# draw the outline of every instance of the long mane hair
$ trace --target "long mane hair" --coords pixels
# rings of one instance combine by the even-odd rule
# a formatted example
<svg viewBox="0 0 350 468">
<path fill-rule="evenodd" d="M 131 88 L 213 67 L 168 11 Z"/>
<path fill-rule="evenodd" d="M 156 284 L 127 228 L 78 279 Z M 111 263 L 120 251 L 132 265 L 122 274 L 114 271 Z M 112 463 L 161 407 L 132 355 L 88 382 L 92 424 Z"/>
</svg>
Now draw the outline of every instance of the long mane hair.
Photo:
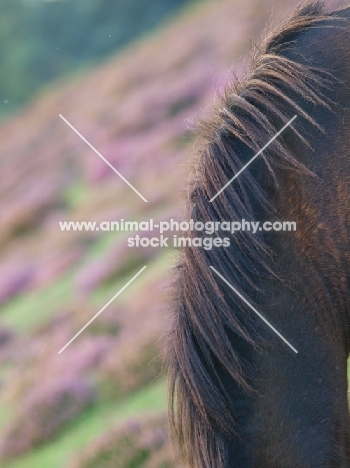
<svg viewBox="0 0 350 468">
<path fill-rule="evenodd" d="M 236 419 L 228 384 L 223 383 L 230 381 L 244 393 L 254 392 L 254 383 L 247 373 L 247 364 L 240 349 L 243 342 L 255 349 L 259 348 L 261 341 L 251 321 L 247 318 L 249 309 L 240 299 L 226 290 L 213 275 L 210 265 L 220 265 L 223 276 L 229 277 L 233 284 L 254 303 L 255 278 L 278 277 L 274 256 L 263 237 L 247 232 L 231 236 L 231 248 L 206 250 L 195 247 L 184 247 L 175 270 L 174 301 L 170 330 L 167 336 L 167 367 L 169 371 L 169 415 L 171 435 L 183 459 L 190 467 L 223 468 L 227 462 L 225 443 L 235 434 Z M 269 196 L 257 173 L 248 168 L 212 203 L 208 202 L 256 152 L 294 115 L 299 115 L 281 138 L 276 139 L 260 156 L 264 170 L 273 183 L 277 194 L 279 189 L 276 169 L 286 168 L 314 176 L 294 153 L 289 141 L 297 139 L 302 145 L 310 146 L 307 133 L 302 129 L 305 123 L 321 135 L 323 129 L 307 109 L 314 108 L 331 109 L 332 103 L 327 97 L 327 91 L 335 81 L 329 71 L 315 68 L 291 53 L 297 35 L 311 28 L 327 25 L 331 26 L 336 15 L 327 14 L 321 1 L 301 5 L 288 20 L 268 35 L 254 56 L 252 70 L 246 78 L 230 86 L 208 120 L 201 122 L 199 128 L 200 150 L 194 164 L 195 178 L 191 181 L 187 202 L 187 217 L 197 221 L 252 220 L 258 211 L 267 216 L 276 215 Z M 188 233 L 198 237 L 200 233 Z"/>
</svg>

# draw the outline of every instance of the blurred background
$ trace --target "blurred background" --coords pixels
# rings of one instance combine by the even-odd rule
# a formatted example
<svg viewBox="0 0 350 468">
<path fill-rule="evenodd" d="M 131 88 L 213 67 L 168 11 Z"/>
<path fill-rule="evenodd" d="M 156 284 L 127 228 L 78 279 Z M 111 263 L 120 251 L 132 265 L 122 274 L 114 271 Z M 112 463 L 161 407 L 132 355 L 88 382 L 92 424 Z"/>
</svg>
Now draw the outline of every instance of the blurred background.
<svg viewBox="0 0 350 468">
<path fill-rule="evenodd" d="M 241 75 L 248 63 L 245 59 L 253 41 L 258 40 L 267 22 L 276 22 L 297 1 L 221 0 L 98 0 L 0 0 L 0 437 L 0 466 L 7 468 L 160 468 L 181 467 L 171 454 L 167 437 L 166 412 L 166 373 L 162 370 L 161 339 L 168 315 L 168 285 L 176 252 L 169 249 L 132 249 L 126 246 L 126 233 L 60 231 L 59 221 L 106 221 L 180 218 L 182 209 L 183 194 L 190 171 L 189 160 L 195 145 L 193 130 L 197 118 L 204 115 L 233 74 Z M 146 204 L 58 117 L 63 115 L 93 146 L 148 199 Z M 62 354 L 57 353 L 130 279 L 144 264 L 148 267 Z"/>
</svg>

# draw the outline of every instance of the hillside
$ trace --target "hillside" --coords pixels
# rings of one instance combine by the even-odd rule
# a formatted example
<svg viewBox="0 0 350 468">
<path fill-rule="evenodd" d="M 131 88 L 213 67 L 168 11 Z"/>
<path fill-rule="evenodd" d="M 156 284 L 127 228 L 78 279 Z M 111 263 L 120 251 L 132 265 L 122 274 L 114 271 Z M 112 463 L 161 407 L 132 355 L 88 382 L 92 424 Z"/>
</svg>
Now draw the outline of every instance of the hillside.
<svg viewBox="0 0 350 468">
<path fill-rule="evenodd" d="M 284 0 L 276 3 L 272 14 L 272 1 L 221 0 L 201 2 L 183 11 L 175 20 L 153 35 L 149 35 L 89 72 L 46 88 L 31 104 L 0 127 L 1 152 L 0 217 L 0 383 L 0 465 L 6 468 L 137 468 L 165 468 L 180 466 L 172 461 L 166 433 L 166 377 L 162 371 L 159 340 L 166 325 L 169 272 L 176 254 L 171 248 L 129 248 L 126 242 L 127 232 L 61 232 L 58 221 L 158 220 L 181 217 L 182 197 L 189 175 L 189 159 L 195 144 L 193 130 L 196 118 L 203 115 L 233 73 L 243 74 L 245 66 L 244 58 L 252 40 L 258 39 L 267 21 L 275 21 L 297 2 Z M 57 353 L 145 264 L 147 268 L 62 354 Z M 147 204 L 121 180 L 58 115 L 64 116 L 147 200 Z"/>
<path fill-rule="evenodd" d="M 75 73 L 97 63 L 147 32 L 157 27 L 181 7 L 192 2 L 192 0 L 148 0 L 146 4 L 141 0 L 98 0 L 23 0 L 1 0 L 0 5 L 0 55 L 1 59 L 0 80 L 0 122 L 29 100 L 37 90 L 58 78 Z"/>
</svg>

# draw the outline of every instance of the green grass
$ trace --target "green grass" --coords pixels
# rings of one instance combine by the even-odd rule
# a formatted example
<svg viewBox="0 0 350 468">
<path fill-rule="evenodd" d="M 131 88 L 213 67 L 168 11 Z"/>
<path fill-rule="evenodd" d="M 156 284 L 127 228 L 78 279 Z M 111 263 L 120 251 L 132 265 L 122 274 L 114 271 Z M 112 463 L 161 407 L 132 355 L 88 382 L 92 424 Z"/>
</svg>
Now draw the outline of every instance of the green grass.
<svg viewBox="0 0 350 468">
<path fill-rule="evenodd" d="M 56 280 L 53 284 L 46 287 L 17 297 L 2 306 L 1 318 L 3 324 L 12 328 L 17 331 L 22 332 L 29 333 L 38 325 L 44 322 L 48 319 L 53 316 L 53 312 L 57 311 L 57 307 L 64 307 L 72 297 L 73 293 L 73 269 L 61 277 Z"/>
<path fill-rule="evenodd" d="M 96 259 L 106 256 L 110 250 L 115 244 L 117 236 L 120 236 L 119 232 L 110 232 L 106 231 L 96 239 L 90 247 L 83 261 L 85 263 L 90 261 Z"/>
<path fill-rule="evenodd" d="M 88 199 L 90 193 L 88 184 L 83 180 L 78 180 L 70 185 L 65 191 L 62 196 L 63 199 L 69 208 L 74 208 L 85 203 Z"/>
<path fill-rule="evenodd" d="M 3 466 L 3 468 L 36 468 L 40 467 L 58 468 L 62 468 L 66 467 L 73 454 L 80 451 L 96 438 L 115 425 L 130 417 L 137 417 L 144 414 L 164 412 L 166 409 L 166 384 L 164 379 L 157 381 L 131 396 L 126 400 L 120 403 L 105 403 L 94 407 L 88 411 L 58 437 L 50 443 L 29 453 L 25 456 Z"/>
<path fill-rule="evenodd" d="M 3 305 L 1 313 L 2 324 L 11 328 L 20 333 L 30 334 L 36 328 L 52 318 L 60 308 L 64 309 L 75 296 L 74 278 L 78 267 L 74 266 L 51 284 L 47 286 L 28 293 L 22 294 L 14 298 Z M 93 244 L 79 267 L 84 263 L 89 260 L 100 256 L 107 251 L 112 239 L 112 235 L 100 239 Z"/>
<path fill-rule="evenodd" d="M 166 276 L 174 262 L 174 250 L 170 249 L 164 251 L 151 261 L 142 263 L 134 270 L 127 275 L 121 277 L 115 280 L 101 284 L 91 295 L 91 303 L 98 307 L 112 297 L 145 265 L 147 265 L 146 270 L 128 286 L 117 299 L 121 303 L 127 303 L 131 296 L 137 293 L 138 289 L 149 282 L 157 279 L 162 276 Z"/>
<path fill-rule="evenodd" d="M 118 233 L 114 232 L 107 232 L 95 241 L 91 246 L 81 262 L 66 272 L 49 285 L 28 293 L 22 294 L 12 299 L 3 305 L 1 313 L 2 324 L 11 328 L 20 333 L 31 333 L 36 327 L 41 325 L 51 318 L 61 308 L 65 308 L 75 296 L 74 280 L 77 269 L 95 259 L 106 255 L 113 244 Z M 99 292 L 105 289 L 113 291 L 120 289 L 128 280 L 123 277 L 119 280 L 107 286 L 103 285 L 97 289 L 97 294 L 100 298 Z"/>
</svg>

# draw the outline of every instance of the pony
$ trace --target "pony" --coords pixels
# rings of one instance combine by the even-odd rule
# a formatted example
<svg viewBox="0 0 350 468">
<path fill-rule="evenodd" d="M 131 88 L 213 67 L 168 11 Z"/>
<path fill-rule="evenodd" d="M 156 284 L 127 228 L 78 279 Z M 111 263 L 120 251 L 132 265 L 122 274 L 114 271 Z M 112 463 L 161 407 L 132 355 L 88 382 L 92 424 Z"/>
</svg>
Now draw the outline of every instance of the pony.
<svg viewBox="0 0 350 468">
<path fill-rule="evenodd" d="M 166 337 L 166 365 L 169 377 L 169 423 L 171 438 L 184 465 L 197 468 L 328 468 L 350 467 L 350 423 L 347 396 L 347 360 L 350 344 L 350 7 L 328 12 L 323 2 L 308 2 L 299 6 L 286 21 L 268 35 L 254 55 L 251 70 L 246 77 L 229 85 L 208 117 L 199 122 L 197 151 L 193 163 L 193 174 L 186 197 L 186 218 L 195 222 L 250 221 L 295 221 L 296 231 L 243 230 L 228 234 L 218 223 L 213 238 L 229 237 L 230 245 L 205 250 L 192 244 L 182 248 L 173 273 L 172 305 Z M 290 347 L 253 311 L 259 312 L 288 342 Z M 198 229 L 188 232 L 188 238 L 203 237 L 203 232 Z M 267 142 L 271 143 L 251 162 L 252 158 Z"/>
</svg>

